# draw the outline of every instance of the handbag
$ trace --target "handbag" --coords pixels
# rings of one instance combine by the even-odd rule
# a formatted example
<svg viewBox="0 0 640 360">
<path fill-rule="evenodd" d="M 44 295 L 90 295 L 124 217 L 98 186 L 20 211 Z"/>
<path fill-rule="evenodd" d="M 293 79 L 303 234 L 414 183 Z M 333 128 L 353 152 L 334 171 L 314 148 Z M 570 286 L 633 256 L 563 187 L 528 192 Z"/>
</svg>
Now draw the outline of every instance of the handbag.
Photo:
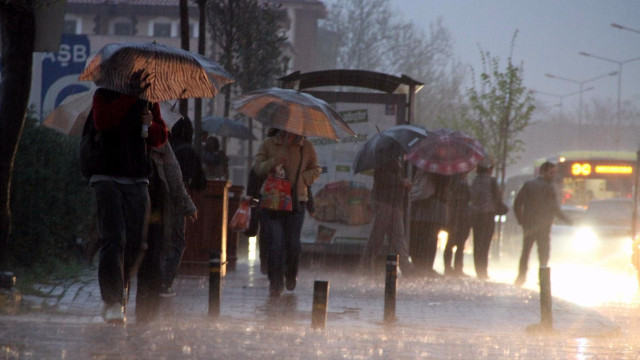
<svg viewBox="0 0 640 360">
<path fill-rule="evenodd" d="M 264 182 L 260 192 L 261 196 L 260 203 L 260 207 L 264 209 L 279 211 L 292 211 L 291 182 L 283 178 L 278 178 L 270 174 Z"/>
<path fill-rule="evenodd" d="M 251 208 L 249 200 L 242 200 L 238 208 L 234 214 L 230 222 L 229 227 L 230 231 L 244 231 L 248 228 L 251 221 Z"/>
</svg>

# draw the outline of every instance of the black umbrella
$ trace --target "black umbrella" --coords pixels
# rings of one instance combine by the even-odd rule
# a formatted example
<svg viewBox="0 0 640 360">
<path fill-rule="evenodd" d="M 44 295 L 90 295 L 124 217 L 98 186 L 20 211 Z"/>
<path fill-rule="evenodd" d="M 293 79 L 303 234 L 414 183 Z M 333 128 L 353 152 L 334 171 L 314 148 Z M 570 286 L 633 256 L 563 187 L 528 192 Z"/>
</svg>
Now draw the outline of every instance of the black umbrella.
<svg viewBox="0 0 640 360">
<path fill-rule="evenodd" d="M 255 140 L 257 139 L 252 133 L 250 129 L 241 123 L 232 119 L 215 116 L 207 116 L 202 119 L 202 130 L 224 137 L 231 137 L 243 140 L 247 140 L 251 139 Z"/>
<path fill-rule="evenodd" d="M 373 169 L 384 164 L 389 160 L 406 154 L 413 145 L 428 135 L 428 130 L 416 125 L 397 125 L 383 131 L 375 135 L 370 139 L 366 141 L 356 155 L 353 165 L 354 174 L 366 170 Z"/>
</svg>

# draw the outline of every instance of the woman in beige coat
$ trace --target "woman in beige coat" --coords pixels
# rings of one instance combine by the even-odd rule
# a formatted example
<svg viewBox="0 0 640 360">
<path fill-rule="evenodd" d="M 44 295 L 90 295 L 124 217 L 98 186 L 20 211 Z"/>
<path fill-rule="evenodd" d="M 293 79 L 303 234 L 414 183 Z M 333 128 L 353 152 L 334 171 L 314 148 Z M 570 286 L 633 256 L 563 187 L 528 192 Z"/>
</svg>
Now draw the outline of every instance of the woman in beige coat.
<svg viewBox="0 0 640 360">
<path fill-rule="evenodd" d="M 276 135 L 265 140 L 258 151 L 254 165 L 254 169 L 258 176 L 265 177 L 270 174 L 284 171 L 284 176 L 292 185 L 292 211 L 280 211 L 261 208 L 259 212 L 260 226 L 264 227 L 267 246 L 268 275 L 270 282 L 270 295 L 276 297 L 280 295 L 286 286 L 287 290 L 294 290 L 296 286 L 299 260 L 301 251 L 300 236 L 305 214 L 305 209 L 308 198 L 308 188 L 320 175 L 316 152 L 312 144 L 302 136 L 297 135 L 280 130 Z"/>
</svg>

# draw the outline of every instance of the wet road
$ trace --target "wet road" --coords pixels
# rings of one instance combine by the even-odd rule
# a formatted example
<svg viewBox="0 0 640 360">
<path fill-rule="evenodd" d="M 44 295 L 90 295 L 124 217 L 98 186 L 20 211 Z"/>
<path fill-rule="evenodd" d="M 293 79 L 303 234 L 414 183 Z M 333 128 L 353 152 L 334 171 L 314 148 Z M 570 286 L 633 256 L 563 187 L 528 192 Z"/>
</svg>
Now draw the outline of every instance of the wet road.
<svg viewBox="0 0 640 360">
<path fill-rule="evenodd" d="M 90 288 L 81 291 L 68 310 L 45 316 L 41 314 L 0 317 L 0 358 L 9 359 L 339 359 L 633 359 L 640 358 L 640 305 L 635 295 L 627 296 L 625 292 L 609 292 L 609 296 L 600 295 L 589 307 L 578 306 L 562 297 L 554 300 L 554 332 L 549 334 L 533 334 L 526 331 L 526 327 L 539 321 L 535 274 L 531 274 L 525 289 L 517 289 L 509 284 L 515 276 L 512 258 L 492 262 L 490 269 L 491 282 L 481 282 L 474 279 L 399 280 L 397 313 L 398 321 L 390 327 L 382 323 L 384 276 L 362 276 L 352 272 L 316 266 L 302 270 L 297 290 L 274 301 L 267 298 L 268 283 L 252 260 L 248 260 L 227 276 L 223 289 L 221 316 L 215 322 L 207 316 L 207 282 L 203 279 L 181 278 L 178 285 L 178 296 L 164 307 L 162 319 L 151 325 L 136 324 L 133 318 L 126 327 L 108 326 L 99 320 L 96 295 Z M 309 328 L 313 279 L 329 280 L 331 285 L 327 327 L 323 331 Z M 580 287 L 575 274 L 576 268 L 557 261 L 552 267 L 552 284 L 555 297 L 571 285 L 575 294 Z M 601 269 L 602 283 L 625 284 L 618 272 Z M 592 279 L 579 297 L 593 296 L 601 285 Z M 467 265 L 467 272 L 472 275 L 472 266 Z"/>
</svg>

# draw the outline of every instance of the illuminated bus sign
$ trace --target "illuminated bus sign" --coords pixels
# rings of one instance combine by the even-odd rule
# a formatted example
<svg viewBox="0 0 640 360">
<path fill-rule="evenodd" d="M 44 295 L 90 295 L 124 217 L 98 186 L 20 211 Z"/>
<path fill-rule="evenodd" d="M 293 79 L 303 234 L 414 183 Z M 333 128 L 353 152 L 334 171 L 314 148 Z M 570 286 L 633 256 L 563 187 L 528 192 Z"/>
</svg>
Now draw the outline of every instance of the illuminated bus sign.
<svg viewBox="0 0 640 360">
<path fill-rule="evenodd" d="M 576 162 L 571 165 L 571 174 L 574 176 L 589 176 L 593 174 L 608 175 L 631 175 L 633 172 L 633 167 L 629 165 L 603 164 L 593 165 L 590 163 L 580 163 Z"/>
</svg>

